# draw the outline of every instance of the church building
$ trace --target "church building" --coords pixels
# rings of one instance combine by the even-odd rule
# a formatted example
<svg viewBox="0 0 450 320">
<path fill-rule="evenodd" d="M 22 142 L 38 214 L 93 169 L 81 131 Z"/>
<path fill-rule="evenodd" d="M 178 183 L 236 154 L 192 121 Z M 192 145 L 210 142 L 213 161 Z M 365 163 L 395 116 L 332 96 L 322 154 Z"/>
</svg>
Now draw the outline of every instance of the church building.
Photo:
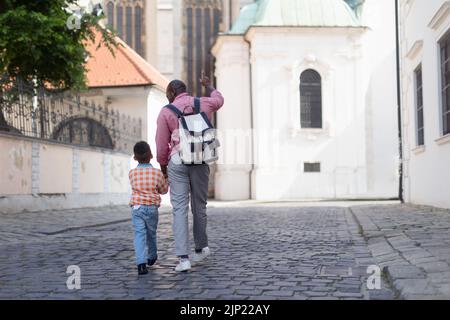
<svg viewBox="0 0 450 320">
<path fill-rule="evenodd" d="M 217 87 L 226 98 L 224 106 L 216 117 L 222 145 L 220 159 L 215 172 L 215 198 L 221 200 L 251 199 L 264 200 L 398 198 L 399 158 L 396 75 L 395 2 L 390 0 L 259 0 L 244 7 L 230 31 L 220 34 L 211 50 L 216 60 Z"/>
</svg>

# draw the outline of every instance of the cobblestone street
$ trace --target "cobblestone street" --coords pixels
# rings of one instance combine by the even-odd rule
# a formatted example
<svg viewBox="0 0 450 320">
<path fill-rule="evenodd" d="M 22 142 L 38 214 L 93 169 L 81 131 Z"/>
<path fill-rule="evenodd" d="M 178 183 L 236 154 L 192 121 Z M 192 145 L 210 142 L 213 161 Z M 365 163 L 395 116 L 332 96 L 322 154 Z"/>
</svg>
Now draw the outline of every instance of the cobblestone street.
<svg viewBox="0 0 450 320">
<path fill-rule="evenodd" d="M 450 214 L 446 211 L 395 204 L 357 205 L 347 206 L 324 202 L 313 205 L 290 203 L 278 204 L 210 205 L 208 226 L 212 256 L 206 261 L 193 267 L 190 272 L 178 274 L 173 271 L 176 260 L 173 254 L 170 208 L 161 208 L 158 236 L 159 260 L 146 276 L 138 276 L 134 265 L 133 236 L 128 207 L 111 207 L 17 214 L 0 214 L 0 299 L 273 299 L 425 299 L 450 298 Z M 366 283 L 369 275 L 366 268 L 371 265 L 378 265 L 383 268 L 381 290 L 369 290 Z M 66 270 L 72 264 L 81 268 L 81 290 L 69 290 L 66 285 L 67 277 Z"/>
</svg>

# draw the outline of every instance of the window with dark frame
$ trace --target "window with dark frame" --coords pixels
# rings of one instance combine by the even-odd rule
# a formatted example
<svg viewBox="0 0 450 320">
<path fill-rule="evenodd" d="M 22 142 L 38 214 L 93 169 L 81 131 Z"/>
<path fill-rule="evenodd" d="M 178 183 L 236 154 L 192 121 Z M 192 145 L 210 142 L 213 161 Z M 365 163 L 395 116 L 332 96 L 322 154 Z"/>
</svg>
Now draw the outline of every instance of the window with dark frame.
<svg viewBox="0 0 450 320">
<path fill-rule="evenodd" d="M 186 54 L 184 59 L 184 63 L 186 67 L 186 79 L 189 92 L 194 95 L 199 96 L 204 94 L 203 89 L 199 81 L 202 71 L 214 82 L 214 58 L 210 52 L 211 47 L 219 31 L 221 15 L 221 1 L 217 0 L 212 0 L 208 1 L 193 1 L 187 2 L 185 7 L 186 13 L 185 20 Z"/>
<path fill-rule="evenodd" d="M 442 131 L 443 135 L 450 134 L 450 31 L 439 41 L 440 49 L 440 54 L 441 62 L 440 60 L 441 70 L 441 78 L 442 110 Z"/>
<path fill-rule="evenodd" d="M 133 40 L 133 32 L 132 27 L 133 29 L 132 18 L 132 7 L 128 6 L 126 8 L 126 23 L 125 21 L 126 27 L 126 42 L 128 45 L 134 49 Z"/>
<path fill-rule="evenodd" d="M 416 104 L 416 127 L 417 145 L 420 146 L 424 145 L 424 124 L 423 101 L 423 92 L 422 69 L 422 65 L 420 65 L 414 70 L 415 78 L 415 82 Z"/>
<path fill-rule="evenodd" d="M 193 48 L 194 40 L 194 32 L 193 28 L 194 24 L 193 19 L 193 8 L 188 7 L 190 8 L 187 8 L 187 64 L 186 62 L 187 68 L 187 77 L 188 83 L 187 83 L 189 90 L 193 90 L 194 82 L 194 73 L 193 69 L 194 61 L 194 46 Z"/>
<path fill-rule="evenodd" d="M 203 35 L 204 37 L 203 42 L 206 46 L 207 45 L 211 43 L 212 35 L 211 37 L 212 32 L 211 21 L 212 23 L 212 18 L 211 9 L 209 8 L 205 8 L 204 11 L 204 31 Z M 210 64 L 211 58 L 211 53 L 207 51 L 205 53 L 203 67 L 205 74 L 209 76 L 211 73 L 211 62 Z"/>
<path fill-rule="evenodd" d="M 320 162 L 310 163 L 305 162 L 304 165 L 304 172 L 307 173 L 321 172 L 321 164 Z"/>
<path fill-rule="evenodd" d="M 112 29 L 113 27 L 114 29 L 114 5 L 112 1 L 109 1 L 107 5 L 107 12 L 108 28 Z"/>
<path fill-rule="evenodd" d="M 322 128 L 322 97 L 321 78 L 320 74 L 316 70 L 308 69 L 303 72 L 300 77 L 300 90 L 301 128 Z"/>
<path fill-rule="evenodd" d="M 135 48 L 136 52 L 142 56 L 143 55 L 142 46 L 142 9 L 140 6 L 136 6 L 135 9 Z"/>
<path fill-rule="evenodd" d="M 202 40 L 203 22 L 204 15 L 203 14 L 203 8 L 197 7 L 195 10 L 195 51 L 195 66 L 196 64 L 195 72 L 195 76 L 194 87 L 192 88 L 197 96 L 202 96 L 201 88 L 202 88 L 198 80 L 201 78 L 201 73 L 203 69 L 203 64 L 204 62 L 203 55 L 206 50 Z"/>
<path fill-rule="evenodd" d="M 115 1 L 107 1 L 106 6 L 107 27 L 116 31 L 118 36 L 123 40 L 141 56 L 145 55 L 145 49 L 144 47 L 145 39 L 143 39 L 144 31 L 144 11 L 142 5 L 138 3 L 128 3 L 124 8 L 124 1 L 115 4 Z"/>
<path fill-rule="evenodd" d="M 117 8 L 117 28 L 116 26 L 117 34 L 118 34 L 119 38 L 123 38 L 123 7 L 120 5 L 118 5 Z"/>
</svg>

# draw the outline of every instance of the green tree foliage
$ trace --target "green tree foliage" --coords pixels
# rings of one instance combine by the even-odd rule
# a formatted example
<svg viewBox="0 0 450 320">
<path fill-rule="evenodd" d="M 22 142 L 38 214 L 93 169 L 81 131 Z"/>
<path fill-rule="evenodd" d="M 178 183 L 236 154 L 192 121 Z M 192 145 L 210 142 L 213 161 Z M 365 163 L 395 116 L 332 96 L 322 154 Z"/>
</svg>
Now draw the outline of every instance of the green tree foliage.
<svg viewBox="0 0 450 320">
<path fill-rule="evenodd" d="M 85 49 L 85 44 L 89 41 L 94 41 L 96 30 L 102 34 L 102 39 L 99 45 L 105 45 L 113 52 L 117 44 L 114 39 L 114 34 L 99 25 L 100 20 L 104 18 L 103 14 L 99 15 L 88 13 L 83 14 L 77 27 L 69 29 L 67 22 L 74 14 L 68 9 L 75 4 L 77 0 L 0 0 L 0 73 L 7 75 L 8 79 L 22 79 L 28 82 L 32 81 L 39 86 L 50 84 L 53 88 L 64 89 L 73 89 L 77 90 L 86 88 L 86 62 L 89 55 Z"/>
</svg>

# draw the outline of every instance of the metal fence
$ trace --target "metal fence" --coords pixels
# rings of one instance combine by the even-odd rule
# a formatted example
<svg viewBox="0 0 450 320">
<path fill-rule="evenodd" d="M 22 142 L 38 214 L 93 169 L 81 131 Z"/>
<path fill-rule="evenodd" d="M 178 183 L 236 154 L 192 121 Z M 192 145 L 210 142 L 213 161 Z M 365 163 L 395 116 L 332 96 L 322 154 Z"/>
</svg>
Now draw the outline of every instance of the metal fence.
<svg viewBox="0 0 450 320">
<path fill-rule="evenodd" d="M 105 148 L 124 153 L 130 153 L 135 142 L 141 139 L 141 130 L 142 124 L 141 119 L 132 118 L 106 106 L 97 105 L 81 98 L 79 94 L 74 95 L 67 92 L 57 92 L 41 88 L 36 89 L 31 85 L 24 84 L 21 80 L 0 86 L 0 132 L 6 132 L 35 138 L 51 140 L 63 143 L 84 146 L 89 146 Z"/>
</svg>

